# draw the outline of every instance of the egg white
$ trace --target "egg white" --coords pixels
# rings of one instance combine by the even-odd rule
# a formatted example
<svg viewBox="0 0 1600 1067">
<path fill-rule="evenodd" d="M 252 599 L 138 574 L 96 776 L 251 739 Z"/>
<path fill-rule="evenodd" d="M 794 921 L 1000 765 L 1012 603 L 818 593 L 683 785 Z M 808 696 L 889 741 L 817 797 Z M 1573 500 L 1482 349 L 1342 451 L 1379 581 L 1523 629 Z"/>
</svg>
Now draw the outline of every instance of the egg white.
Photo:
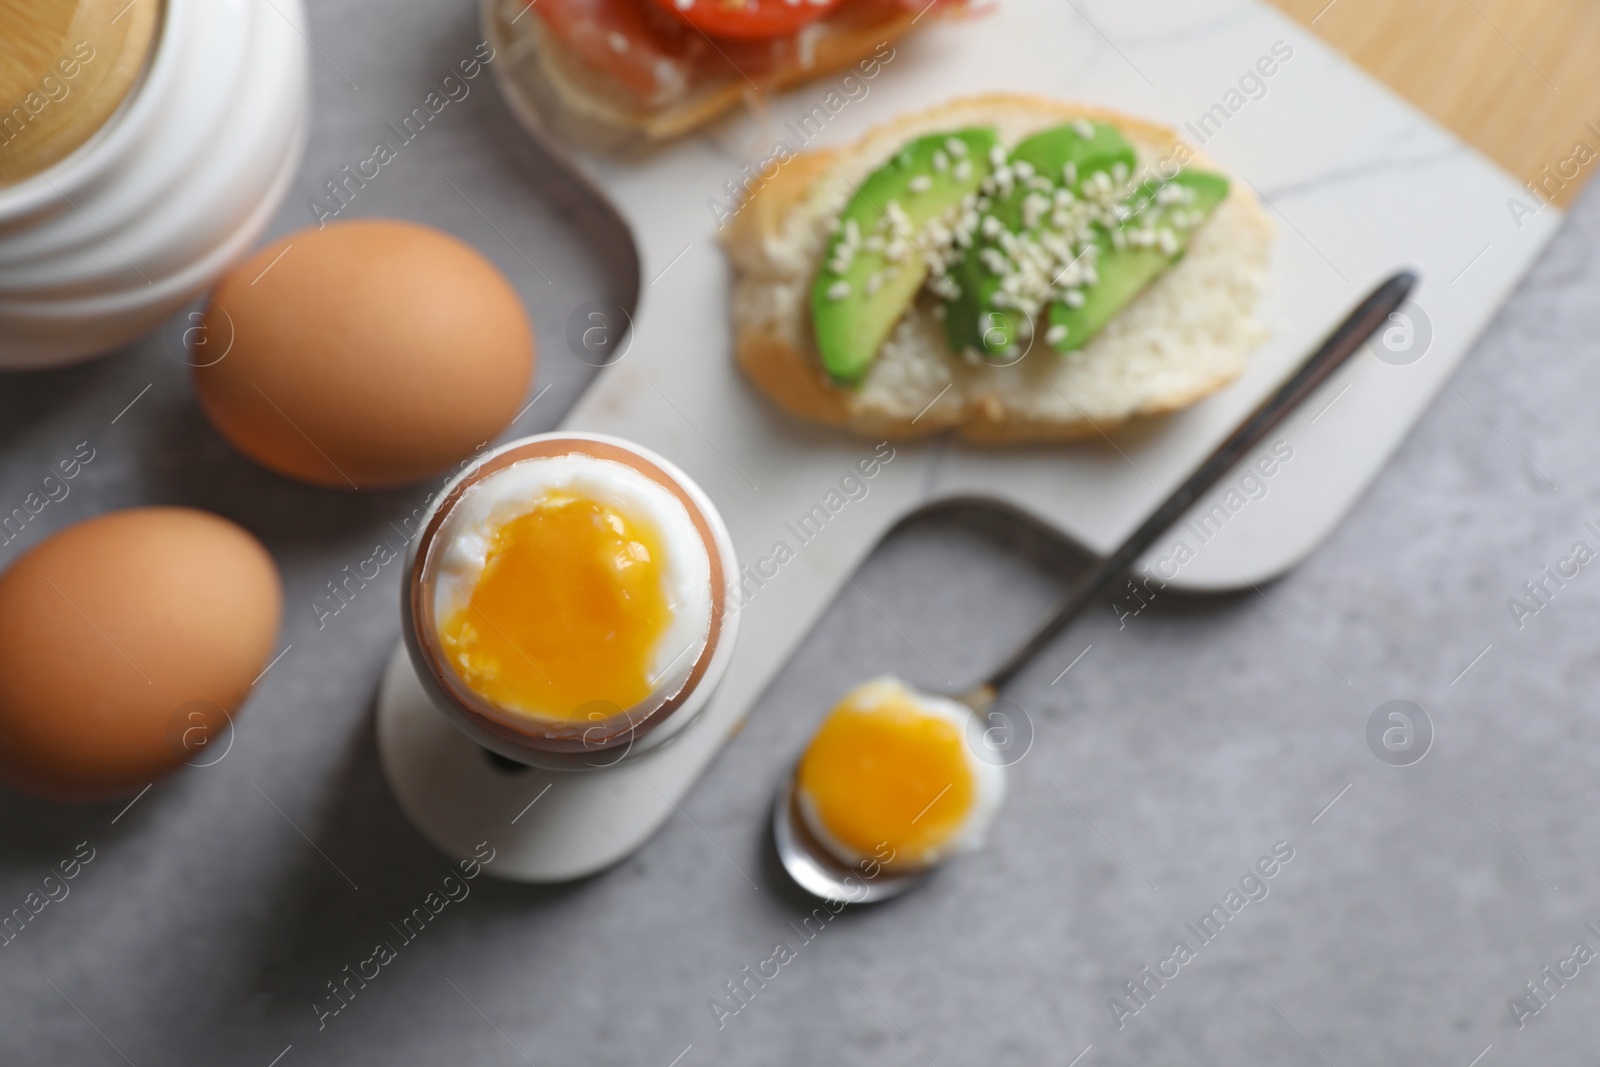
<svg viewBox="0 0 1600 1067">
<path fill-rule="evenodd" d="M 905 869 L 930 866 L 959 853 L 979 848 L 1004 799 L 1006 767 L 979 760 L 972 748 L 970 730 L 975 714 L 959 702 L 917 691 L 896 678 L 887 676 L 863 683 L 844 696 L 839 703 L 862 708 L 907 702 L 928 716 L 947 721 L 962 731 L 966 764 L 973 774 L 974 788 L 972 804 L 960 826 L 947 840 L 916 855 L 896 855 L 895 866 Z M 798 810 L 807 829 L 835 858 L 853 867 L 880 857 L 860 853 L 832 835 L 823 822 L 809 793 L 803 788 L 797 791 Z"/>
<path fill-rule="evenodd" d="M 435 618 L 442 622 L 464 607 L 482 572 L 496 531 L 552 495 L 573 496 L 613 508 L 655 530 L 663 549 L 662 579 L 671 621 L 651 652 L 650 678 L 652 693 L 638 708 L 647 710 L 678 691 L 685 684 L 708 640 L 712 610 L 710 559 L 703 541 L 682 501 L 665 488 L 625 463 L 574 453 L 560 456 L 523 459 L 483 479 L 466 491 L 447 517 L 439 533 L 441 547 L 434 590 Z"/>
</svg>

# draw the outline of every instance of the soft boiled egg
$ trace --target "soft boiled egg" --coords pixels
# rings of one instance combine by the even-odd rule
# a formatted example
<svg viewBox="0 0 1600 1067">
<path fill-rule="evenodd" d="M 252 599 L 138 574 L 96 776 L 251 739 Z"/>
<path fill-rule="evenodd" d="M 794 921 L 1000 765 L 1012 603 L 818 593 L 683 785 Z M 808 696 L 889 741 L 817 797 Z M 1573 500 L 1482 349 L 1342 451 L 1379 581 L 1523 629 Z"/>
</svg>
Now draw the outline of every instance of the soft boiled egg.
<svg viewBox="0 0 1600 1067">
<path fill-rule="evenodd" d="M 1005 768 L 979 759 L 968 742 L 974 714 L 958 702 L 915 691 L 893 677 L 864 683 L 846 694 L 817 730 L 797 768 L 796 793 L 800 814 L 809 832 L 839 861 L 854 866 L 875 861 L 898 872 L 921 869 L 980 844 L 1003 799 Z"/>
<path fill-rule="evenodd" d="M 446 661 L 469 689 L 501 711 L 545 721 L 568 722 L 609 718 L 636 709 L 651 710 L 683 688 L 708 640 L 713 613 L 709 552 L 684 504 L 669 490 L 626 463 L 575 453 L 521 460 L 485 478 L 468 490 L 446 519 L 434 595 L 437 636 Z"/>
</svg>

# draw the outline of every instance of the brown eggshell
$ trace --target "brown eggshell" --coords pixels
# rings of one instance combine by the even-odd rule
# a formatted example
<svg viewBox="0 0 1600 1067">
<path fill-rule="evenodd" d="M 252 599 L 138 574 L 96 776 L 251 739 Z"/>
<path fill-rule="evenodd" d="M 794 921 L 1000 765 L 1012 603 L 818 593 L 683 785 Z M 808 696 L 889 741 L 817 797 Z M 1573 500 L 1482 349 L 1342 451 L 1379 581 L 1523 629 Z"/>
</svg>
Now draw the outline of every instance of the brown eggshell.
<svg viewBox="0 0 1600 1067">
<path fill-rule="evenodd" d="M 224 276 L 207 310 L 203 348 L 196 349 L 194 377 L 202 407 L 217 430 L 241 451 L 274 471 L 317 485 L 350 489 L 409 483 L 443 471 L 494 438 L 518 412 L 535 367 L 534 336 L 517 292 L 487 259 L 454 237 L 420 225 L 392 220 L 361 220 L 296 232 L 265 248 Z"/>
<path fill-rule="evenodd" d="M 57 533 L 19 558 L 0 578 L 0 778 L 19 789 L 53 799 L 92 800 L 134 792 L 184 762 L 214 759 L 200 747 L 211 739 L 222 743 L 230 719 L 271 657 L 282 610 L 282 591 L 276 567 L 264 547 L 244 529 L 213 514 L 186 508 L 152 507 L 108 513 Z"/>
</svg>

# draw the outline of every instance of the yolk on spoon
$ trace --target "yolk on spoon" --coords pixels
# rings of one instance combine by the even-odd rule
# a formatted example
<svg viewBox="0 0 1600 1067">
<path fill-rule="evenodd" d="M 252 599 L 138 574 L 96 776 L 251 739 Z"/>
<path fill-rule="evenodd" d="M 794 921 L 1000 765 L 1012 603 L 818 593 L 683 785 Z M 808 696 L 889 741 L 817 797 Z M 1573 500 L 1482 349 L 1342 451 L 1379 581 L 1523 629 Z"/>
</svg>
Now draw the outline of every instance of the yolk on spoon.
<svg viewBox="0 0 1600 1067">
<path fill-rule="evenodd" d="M 498 707 L 542 718 L 571 721 L 610 716 L 639 704 L 652 693 L 650 673 L 656 647 L 673 620 L 663 581 L 664 556 L 658 531 L 619 510 L 589 499 L 552 495 L 494 531 L 484 567 L 471 590 L 457 590 L 467 603 L 438 626 L 444 654 L 467 686 Z"/>
<path fill-rule="evenodd" d="M 949 841 L 961 829 L 973 806 L 976 785 L 961 727 L 918 706 L 908 694 L 886 694 L 863 700 L 853 692 L 831 712 L 812 740 L 799 765 L 796 784 L 824 829 L 842 846 L 864 857 L 878 854 L 886 845 L 896 858 L 885 866 L 911 866 Z"/>
</svg>

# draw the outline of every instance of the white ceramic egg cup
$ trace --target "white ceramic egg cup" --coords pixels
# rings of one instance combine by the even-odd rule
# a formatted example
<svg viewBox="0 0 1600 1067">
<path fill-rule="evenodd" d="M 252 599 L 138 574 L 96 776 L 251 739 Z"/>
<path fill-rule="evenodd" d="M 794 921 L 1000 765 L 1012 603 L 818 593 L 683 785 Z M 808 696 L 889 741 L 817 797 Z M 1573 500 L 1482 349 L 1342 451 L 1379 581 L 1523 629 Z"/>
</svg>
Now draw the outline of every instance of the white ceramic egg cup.
<svg viewBox="0 0 1600 1067">
<path fill-rule="evenodd" d="M 147 333 L 206 288 L 257 239 L 278 208 L 300 161 L 307 127 L 307 49 L 301 0 L 168 0 L 147 69 L 122 106 L 87 143 L 41 174 L 0 190 L 0 371 L 62 365 L 113 350 Z"/>
<path fill-rule="evenodd" d="M 484 870 L 499 877 L 524 882 L 563 882 L 599 871 L 644 843 L 672 809 L 672 798 L 681 796 L 743 718 L 739 700 L 719 699 L 720 684 L 734 658 L 741 612 L 727 610 L 706 673 L 683 705 L 637 747 L 596 752 L 582 770 L 508 766 L 516 750 L 496 744 L 505 761 L 498 765 L 489 758 L 487 734 L 475 741 L 437 706 L 404 642 L 391 657 L 378 691 L 376 735 L 382 769 L 402 810 L 426 838 L 451 858 L 468 859 L 485 840 L 496 849 L 495 863 Z M 564 431 L 540 436 L 587 439 L 624 447 L 656 465 L 685 490 L 703 513 L 730 581 L 740 573 L 733 541 L 711 498 L 679 467 L 652 451 L 614 436 Z M 402 573 L 412 575 L 419 542 L 439 507 L 469 470 L 446 486 L 420 521 Z M 410 626 L 408 581 L 402 587 L 402 626 Z M 525 438 L 494 449 L 482 462 L 529 441 Z"/>
</svg>

